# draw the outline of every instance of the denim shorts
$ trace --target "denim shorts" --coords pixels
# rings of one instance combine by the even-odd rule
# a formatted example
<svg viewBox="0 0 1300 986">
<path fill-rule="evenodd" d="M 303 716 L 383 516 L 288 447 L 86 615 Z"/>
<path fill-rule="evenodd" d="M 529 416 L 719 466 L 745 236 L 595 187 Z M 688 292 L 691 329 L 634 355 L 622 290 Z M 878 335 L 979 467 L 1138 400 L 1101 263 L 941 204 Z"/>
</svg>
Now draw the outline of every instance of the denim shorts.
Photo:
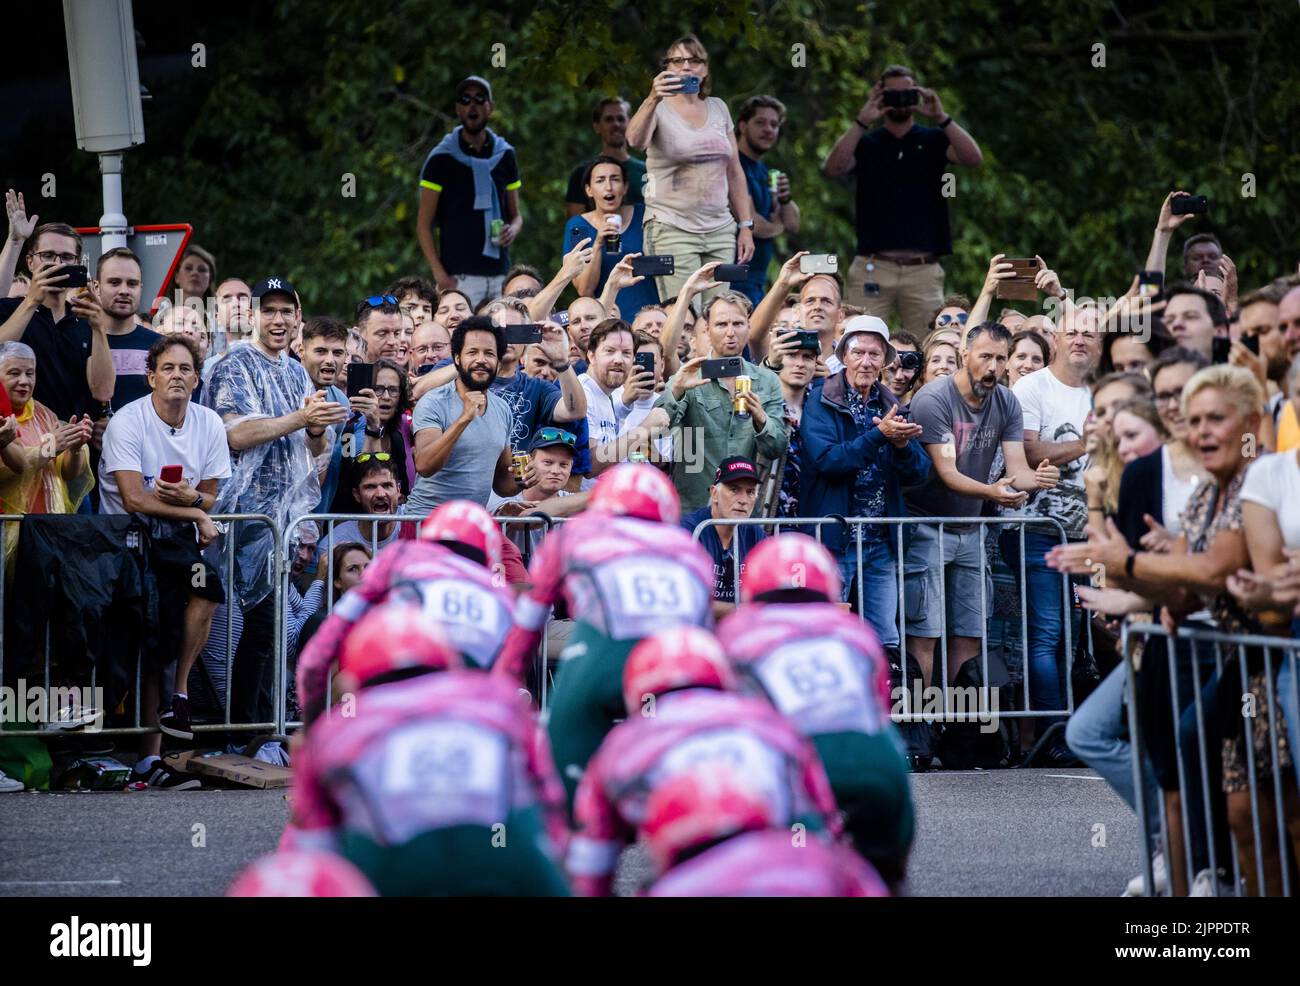
<svg viewBox="0 0 1300 986">
<path fill-rule="evenodd" d="M 908 635 L 939 639 L 944 629 L 941 619 L 941 599 L 947 605 L 947 634 L 975 638 L 983 637 L 988 616 L 992 610 L 992 582 L 980 544 L 980 531 L 977 525 L 968 530 L 953 530 L 951 526 L 945 526 L 942 559 L 940 553 L 938 525 L 919 524 L 912 528 L 905 559 L 905 609 Z"/>
</svg>

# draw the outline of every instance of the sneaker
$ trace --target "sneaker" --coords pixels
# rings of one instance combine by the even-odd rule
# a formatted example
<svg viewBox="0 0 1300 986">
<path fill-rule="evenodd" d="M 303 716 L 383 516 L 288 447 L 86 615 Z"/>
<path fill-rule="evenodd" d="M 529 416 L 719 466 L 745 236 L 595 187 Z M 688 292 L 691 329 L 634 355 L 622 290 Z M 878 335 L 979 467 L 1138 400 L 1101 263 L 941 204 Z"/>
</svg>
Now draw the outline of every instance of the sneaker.
<svg viewBox="0 0 1300 986">
<path fill-rule="evenodd" d="M 1166 896 L 1168 892 L 1168 877 L 1164 853 L 1156 852 L 1152 858 L 1153 886 L 1155 896 Z M 1139 874 L 1128 882 L 1121 897 L 1138 897 L 1143 895 L 1144 885 L 1144 874 Z"/>
<path fill-rule="evenodd" d="M 196 778 L 170 770 L 160 760 L 152 769 L 144 773 L 134 772 L 135 778 L 146 781 L 150 789 L 178 791 L 194 789 L 201 787 L 201 782 Z"/>
<path fill-rule="evenodd" d="M 160 716 L 159 727 L 163 733 L 176 738 L 187 740 L 193 740 L 194 736 L 192 728 L 188 699 L 178 696 L 174 696 L 171 709 Z"/>
<path fill-rule="evenodd" d="M 0 793 L 14 793 L 23 791 L 25 787 L 24 783 L 15 779 L 9 777 L 2 771 L 0 771 Z"/>
<path fill-rule="evenodd" d="M 81 730 L 90 726 L 102 725 L 102 714 L 99 710 L 77 706 L 68 706 L 59 710 L 55 717 L 43 725 L 43 730 L 49 732 L 70 731 Z"/>
<path fill-rule="evenodd" d="M 1189 897 L 1224 897 L 1235 896 L 1231 882 L 1225 879 L 1221 871 L 1217 876 L 1208 868 L 1197 873 L 1194 879 L 1192 887 L 1189 893 Z"/>
</svg>

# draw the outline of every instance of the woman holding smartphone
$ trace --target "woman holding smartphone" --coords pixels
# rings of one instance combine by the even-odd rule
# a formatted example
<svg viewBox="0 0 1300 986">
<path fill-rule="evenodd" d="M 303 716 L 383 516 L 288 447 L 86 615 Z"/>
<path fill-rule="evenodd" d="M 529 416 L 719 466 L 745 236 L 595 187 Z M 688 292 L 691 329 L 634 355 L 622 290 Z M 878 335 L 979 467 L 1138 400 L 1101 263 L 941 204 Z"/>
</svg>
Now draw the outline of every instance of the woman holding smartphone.
<svg viewBox="0 0 1300 986">
<path fill-rule="evenodd" d="M 643 253 L 643 222 L 645 207 L 643 203 L 624 205 L 628 184 L 626 163 L 602 154 L 594 159 L 585 171 L 583 182 L 586 194 L 595 204 L 595 209 L 570 218 L 567 222 L 563 252 L 567 254 L 583 240 L 589 240 L 601 263 L 588 263 L 573 283 L 581 297 L 599 297 L 613 268 L 627 255 Z M 619 290 L 615 300 L 621 314 L 629 321 L 645 306 L 659 304 L 653 280 L 643 277 L 640 282 Z"/>
<path fill-rule="evenodd" d="M 344 428 L 351 436 L 352 458 L 344 458 L 344 481 L 340 482 L 332 508 L 333 512 L 351 514 L 357 512 L 357 505 L 352 496 L 352 472 L 355 459 L 365 453 L 389 455 L 394 465 L 402 496 L 408 495 L 415 479 L 413 452 L 414 446 L 409 417 L 403 413 L 409 402 L 409 382 L 403 368 L 393 360 L 381 359 L 374 364 L 374 385 L 352 399 L 354 410 L 363 412 Z"/>
<path fill-rule="evenodd" d="M 711 261 L 747 264 L 754 252 L 753 225 L 747 184 L 739 159 L 730 112 L 722 99 L 712 96 L 707 51 L 697 37 L 687 34 L 670 45 L 650 92 L 627 125 L 627 141 L 633 147 L 647 150 L 647 181 L 644 189 L 646 253 L 675 257 L 675 273 L 656 278 L 659 297 L 675 297 L 691 272 Z M 721 285 L 707 294 L 719 293 Z"/>
</svg>

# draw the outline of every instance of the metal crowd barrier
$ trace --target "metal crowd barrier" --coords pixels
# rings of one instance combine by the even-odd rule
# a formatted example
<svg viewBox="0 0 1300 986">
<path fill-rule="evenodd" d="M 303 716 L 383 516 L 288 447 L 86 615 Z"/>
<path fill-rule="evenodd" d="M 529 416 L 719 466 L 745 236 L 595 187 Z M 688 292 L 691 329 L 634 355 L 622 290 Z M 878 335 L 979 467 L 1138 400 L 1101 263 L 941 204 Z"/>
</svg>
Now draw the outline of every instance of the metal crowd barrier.
<svg viewBox="0 0 1300 986">
<path fill-rule="evenodd" d="M 1162 637 L 1166 642 L 1181 824 L 1182 855 L 1189 890 L 1194 881 L 1192 811 L 1204 816 L 1204 837 L 1214 895 L 1219 896 L 1219 870 L 1228 871 L 1216 848 L 1214 800 L 1227 799 L 1221 785 L 1211 785 L 1211 763 L 1222 756 L 1222 744 L 1212 740 L 1226 738 L 1228 728 L 1220 730 L 1204 705 L 1202 691 L 1209 682 L 1202 679 L 1200 660 L 1203 648 L 1210 647 L 1218 680 L 1226 685 L 1227 660 L 1237 658 L 1240 693 L 1232 686 L 1229 700 L 1239 711 L 1231 720 L 1234 729 L 1240 719 L 1243 729 L 1251 821 L 1250 841 L 1253 845 L 1255 887 L 1261 896 L 1280 883 L 1283 896 L 1292 896 L 1291 865 L 1295 865 L 1300 847 L 1293 846 L 1288 833 L 1284 793 L 1297 780 L 1295 763 L 1284 768 L 1281 763 L 1281 735 L 1286 728 L 1291 757 L 1297 756 L 1295 737 L 1300 736 L 1300 640 L 1257 635 L 1228 634 L 1181 626 L 1173 636 L 1160 625 L 1125 622 L 1120 645 L 1127 669 L 1128 726 L 1131 740 L 1136 810 L 1143 835 L 1140 843 L 1145 896 L 1154 895 L 1153 857 L 1156 849 L 1149 841 L 1152 815 L 1142 774 L 1148 746 L 1139 707 L 1137 673 L 1130 655 L 1132 644 Z M 1269 873 L 1265 864 L 1265 826 L 1271 824 L 1264 816 L 1260 801 L 1264 790 L 1253 735 L 1259 710 L 1249 691 L 1248 652 L 1263 666 L 1273 814 L 1276 826 L 1278 868 Z M 1244 896 L 1247 875 L 1241 868 L 1243 849 L 1230 825 L 1227 832 L 1231 849 L 1231 895 Z M 1190 709 L 1195 723 L 1195 763 L 1187 763 L 1179 722 Z M 1172 878 L 1176 862 L 1170 851 L 1170 822 L 1163 803 L 1153 809 L 1159 812 L 1168 875 Z M 1191 695 L 1182 694 L 1178 685 L 1180 661 L 1186 661 L 1191 674 Z"/>
<path fill-rule="evenodd" d="M 1073 715 L 1075 705 L 1069 664 L 1074 655 L 1071 578 L 1063 572 L 1062 581 L 1066 708 L 1060 709 L 1030 709 L 1031 682 L 1026 591 L 1025 528 L 1054 528 L 1061 544 L 1067 540 L 1064 527 L 1056 518 L 972 517 L 847 518 L 830 516 L 806 518 L 705 519 L 692 532 L 697 541 L 709 527 L 760 527 L 779 534 L 782 529 L 814 529 L 814 538 L 820 543 L 825 525 L 848 527 L 854 532 L 857 581 L 856 611 L 864 620 L 868 601 L 864 597 L 863 558 L 863 529 L 867 526 L 893 527 L 899 610 L 905 613 L 905 563 L 904 528 L 923 524 L 937 526 L 941 551 L 945 525 L 977 525 L 980 533 L 980 558 L 986 558 L 986 529 L 993 525 L 1019 527 L 1019 586 L 1023 700 L 1021 709 L 996 712 L 1009 718 L 1047 718 Z M 970 722 L 988 714 L 979 711 L 968 713 L 949 708 L 946 580 L 940 577 L 940 617 L 939 660 L 934 671 L 932 685 L 943 681 L 941 713 L 894 712 L 894 722 L 918 722 L 927 721 Z M 990 614 L 985 579 L 980 579 L 982 624 L 981 645 L 982 690 L 987 693 L 989 679 L 988 628 Z M 739 593 L 742 561 L 740 551 L 732 551 L 734 584 Z M 907 630 L 905 617 L 899 619 L 900 654 L 906 662 Z M 1041 747 L 1052 735 L 1046 732 L 1037 743 Z M 1058 723 L 1052 730 L 1064 727 Z"/>
<path fill-rule="evenodd" d="M 273 519 L 265 514 L 223 514 L 210 517 L 222 533 L 224 584 L 228 607 L 235 595 L 235 538 L 231 529 L 235 524 L 253 522 L 264 524 L 270 529 L 273 541 L 272 561 L 283 556 L 282 536 Z M 235 648 L 233 642 L 233 623 L 228 619 L 225 660 L 226 680 L 223 721 L 218 723 L 195 723 L 192 728 L 196 734 L 203 733 L 274 731 L 282 733 L 282 715 L 277 714 L 275 721 L 239 723 L 231 721 L 231 687 Z M 142 725 L 142 659 L 138 653 L 131 690 L 134 701 L 133 725 L 93 729 L 97 735 L 138 735 L 159 732 L 158 727 Z M 286 657 L 281 633 L 276 632 L 274 641 L 273 660 L 276 670 L 274 678 L 273 712 L 282 711 L 284 703 L 282 683 Z M 276 567 L 273 563 L 267 568 L 277 628 L 283 623 L 284 602 L 280 580 L 275 577 Z M 0 737 L 37 737 L 50 738 L 62 734 L 67 729 L 46 723 L 43 729 L 3 730 Z M 52 675 L 49 628 L 47 624 L 43 663 L 43 695 L 50 696 Z M 21 522 L 22 515 L 2 515 L 0 519 L 0 560 L 4 557 L 9 522 Z M 4 584 L 4 570 L 0 567 L 0 635 L 3 634 L 7 588 Z M 0 640 L 0 682 L 4 682 L 5 649 Z M 97 687 L 98 669 L 93 667 L 89 688 L 93 695 Z M 97 709 L 105 717 L 109 710 Z M 202 663 L 202 654 L 194 667 Z"/>
<path fill-rule="evenodd" d="M 292 533 L 302 524 L 315 523 L 320 535 L 317 544 L 330 540 L 330 551 L 317 551 L 317 567 L 324 565 L 324 602 L 327 613 L 332 613 L 334 606 L 332 589 L 334 578 L 333 547 L 336 542 L 334 532 L 338 524 L 348 522 L 369 524 L 370 538 L 361 537 L 359 541 L 371 549 L 372 558 L 381 549 L 379 531 L 384 524 L 417 525 L 425 519 L 426 514 L 393 514 L 381 515 L 359 514 L 316 513 L 301 515 L 292 521 L 287 530 Z M 510 537 L 512 527 L 525 534 L 544 533 L 564 520 L 543 515 L 534 515 L 525 517 L 495 517 L 505 537 Z M 548 632 L 543 634 L 537 659 L 536 672 L 542 710 L 548 707 L 550 686 L 548 638 L 553 619 L 548 622 Z M 278 707 L 279 733 L 303 727 L 302 720 L 289 718 L 288 700 L 290 677 L 287 660 L 281 667 L 280 702 Z M 283 598 L 287 601 L 294 597 L 287 556 L 281 552 L 285 564 L 279 580 Z M 290 650 L 290 628 L 288 618 L 279 622 L 279 645 L 286 656 Z M 525 567 L 531 562 L 533 537 L 521 537 L 520 551 Z"/>
</svg>

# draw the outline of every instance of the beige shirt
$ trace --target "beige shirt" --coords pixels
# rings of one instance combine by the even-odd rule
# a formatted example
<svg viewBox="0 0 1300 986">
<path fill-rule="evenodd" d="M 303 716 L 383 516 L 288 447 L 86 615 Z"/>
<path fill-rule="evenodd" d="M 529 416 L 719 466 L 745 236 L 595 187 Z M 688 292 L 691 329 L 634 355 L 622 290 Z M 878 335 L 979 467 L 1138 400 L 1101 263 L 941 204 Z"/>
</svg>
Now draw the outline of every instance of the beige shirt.
<svg viewBox="0 0 1300 986">
<path fill-rule="evenodd" d="M 732 154 L 731 137 L 733 125 L 726 103 L 718 97 L 708 97 L 706 103 L 708 113 L 705 123 L 699 128 L 691 126 L 664 99 L 656 108 L 651 123 L 650 141 L 647 152 L 647 181 L 644 189 L 645 219 L 660 221 L 687 232 L 698 233 L 714 232 L 734 221 L 730 211 L 728 169 Z"/>
</svg>

